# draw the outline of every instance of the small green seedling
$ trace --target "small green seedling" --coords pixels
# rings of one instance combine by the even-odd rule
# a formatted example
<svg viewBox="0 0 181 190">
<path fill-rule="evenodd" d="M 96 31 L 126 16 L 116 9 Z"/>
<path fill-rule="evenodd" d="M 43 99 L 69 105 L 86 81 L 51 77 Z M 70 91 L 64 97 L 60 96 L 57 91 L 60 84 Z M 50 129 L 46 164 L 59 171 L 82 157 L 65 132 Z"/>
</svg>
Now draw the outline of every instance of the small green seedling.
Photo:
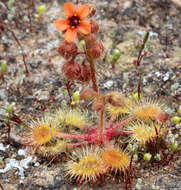
<svg viewBox="0 0 181 190">
<path fill-rule="evenodd" d="M 174 142 L 170 144 L 170 149 L 173 151 L 177 151 L 178 149 L 178 144 L 175 142 Z"/>
<path fill-rule="evenodd" d="M 73 101 L 70 103 L 73 105 L 75 105 L 79 103 L 80 101 L 80 95 L 79 91 L 77 91 L 73 93 Z"/>
<path fill-rule="evenodd" d="M 68 91 L 66 89 L 60 88 L 59 87 L 58 92 L 61 93 L 66 97 L 68 95 Z"/>
<path fill-rule="evenodd" d="M 133 159 L 134 161 L 138 161 L 138 154 L 134 154 Z"/>
<path fill-rule="evenodd" d="M 7 106 L 9 107 L 6 108 L 6 112 L 9 114 L 11 114 L 12 113 L 14 109 L 14 105 L 16 104 L 13 103 Z"/>
<path fill-rule="evenodd" d="M 159 190 L 159 186 L 157 186 L 153 184 L 152 186 L 152 190 Z"/>
<path fill-rule="evenodd" d="M 154 157 L 154 158 L 156 161 L 160 161 L 161 159 L 161 158 L 160 154 L 156 154 Z"/>
<path fill-rule="evenodd" d="M 0 164 L 4 163 L 3 162 L 3 158 L 1 156 L 0 158 Z"/>
<path fill-rule="evenodd" d="M 172 122 L 174 122 L 175 124 L 179 124 L 181 121 L 181 117 L 175 116 L 173 118 L 172 116 L 172 120 L 171 118 Z"/>
<path fill-rule="evenodd" d="M 181 106 L 179 106 L 178 111 L 178 112 L 181 116 Z"/>
<path fill-rule="evenodd" d="M 135 101 L 139 101 L 138 93 L 132 93 L 132 96 Z M 142 96 L 142 94 L 140 94 L 140 99 Z"/>
<path fill-rule="evenodd" d="M 14 2 L 14 0 L 9 0 L 8 3 L 8 8 L 11 10 L 13 6 Z"/>
<path fill-rule="evenodd" d="M 0 78 L 3 78 L 5 74 L 7 71 L 7 63 L 4 59 L 2 62 L 1 60 L 0 71 Z"/>
<path fill-rule="evenodd" d="M 115 67 L 115 63 L 117 62 L 121 55 L 121 53 L 119 49 L 114 49 L 112 53 L 112 56 L 111 63 L 113 70 Z"/>
<path fill-rule="evenodd" d="M 61 103 L 61 107 L 63 108 L 67 106 L 67 101 L 66 100 L 62 100 Z"/>
<path fill-rule="evenodd" d="M 46 12 L 46 6 L 44 4 L 42 5 L 37 6 L 37 8 L 38 14 L 35 14 L 36 19 L 37 18 L 40 18 L 43 14 L 44 13 Z"/>
<path fill-rule="evenodd" d="M 120 58 L 121 54 L 120 50 L 118 49 L 114 49 L 112 53 L 112 62 L 115 62 Z"/>
<path fill-rule="evenodd" d="M 144 160 L 148 162 L 151 160 L 152 155 L 149 153 L 145 153 L 143 157 Z"/>
</svg>

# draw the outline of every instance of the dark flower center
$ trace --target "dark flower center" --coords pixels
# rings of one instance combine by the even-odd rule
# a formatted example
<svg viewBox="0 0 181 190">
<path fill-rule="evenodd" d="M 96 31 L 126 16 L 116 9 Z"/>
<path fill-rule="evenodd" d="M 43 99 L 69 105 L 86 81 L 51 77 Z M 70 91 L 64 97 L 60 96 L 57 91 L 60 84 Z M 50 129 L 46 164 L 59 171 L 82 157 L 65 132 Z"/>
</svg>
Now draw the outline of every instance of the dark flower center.
<svg viewBox="0 0 181 190">
<path fill-rule="evenodd" d="M 80 18 L 77 16 L 73 16 L 69 18 L 69 25 L 72 27 L 77 27 L 80 23 Z"/>
</svg>

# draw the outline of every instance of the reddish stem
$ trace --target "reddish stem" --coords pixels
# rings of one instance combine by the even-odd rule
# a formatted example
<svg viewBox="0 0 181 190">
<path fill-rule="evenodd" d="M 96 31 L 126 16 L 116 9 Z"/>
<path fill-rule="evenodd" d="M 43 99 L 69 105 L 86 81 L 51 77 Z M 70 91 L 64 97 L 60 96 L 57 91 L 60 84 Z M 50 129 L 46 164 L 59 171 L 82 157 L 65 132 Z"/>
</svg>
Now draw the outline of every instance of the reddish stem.
<svg viewBox="0 0 181 190">
<path fill-rule="evenodd" d="M 86 142 L 81 142 L 79 143 L 75 143 L 67 145 L 65 146 L 68 147 L 74 147 L 84 145 L 88 143 Z"/>
<path fill-rule="evenodd" d="M 113 116 L 112 119 L 111 117 L 108 123 L 108 128 L 110 128 L 113 124 L 114 120 Z"/>
<path fill-rule="evenodd" d="M 98 88 L 96 79 L 95 70 L 94 60 L 92 58 L 90 61 L 91 75 L 92 82 L 94 91 L 98 92 Z"/>
<path fill-rule="evenodd" d="M 24 54 L 24 50 L 23 47 L 18 39 L 15 34 L 14 31 L 7 27 L 6 28 L 4 23 L 2 23 L 3 28 L 4 27 L 9 31 L 10 31 L 17 44 L 18 44 L 21 49 L 21 50 L 23 53 L 22 54 L 23 58 L 23 62 L 25 67 L 26 74 L 28 74 L 29 73 L 26 62 L 25 57 L 27 56 Z"/>
<path fill-rule="evenodd" d="M 77 52 L 77 55 L 84 54 L 86 54 L 86 52 Z"/>
<path fill-rule="evenodd" d="M 32 32 L 32 22 L 31 18 L 30 7 L 28 9 L 28 13 L 29 25 L 30 32 Z"/>
<path fill-rule="evenodd" d="M 9 123 L 10 122 L 7 123 L 8 129 L 8 140 L 9 142 L 10 138 L 11 127 Z"/>
<path fill-rule="evenodd" d="M 116 124 L 111 128 L 113 131 L 122 126 L 123 126 L 134 119 L 134 116 L 130 117 L 129 118 L 122 121 Z"/>
<path fill-rule="evenodd" d="M 136 63 L 137 63 L 136 66 L 138 73 L 139 77 L 138 84 L 137 94 L 138 92 L 138 98 L 140 101 L 141 91 L 141 74 L 139 68 L 141 62 L 144 56 L 146 56 L 146 53 L 142 54 L 143 51 L 145 47 L 145 45 L 149 37 L 149 32 L 148 30 L 145 36 L 139 52 Z"/>
<path fill-rule="evenodd" d="M 121 134 L 121 136 L 125 135 L 129 135 L 134 133 L 131 131 L 119 131 L 114 134 L 117 134 L 113 136 L 120 136 Z M 106 132 L 112 132 L 112 129 L 110 129 Z"/>
<path fill-rule="evenodd" d="M 133 170 L 132 169 L 132 165 L 134 153 L 133 155 L 132 153 L 130 162 L 129 171 Z"/>
<path fill-rule="evenodd" d="M 69 138 L 79 140 L 85 140 L 85 136 L 83 135 L 75 135 L 64 133 L 58 133 L 56 136 L 59 138 Z"/>
<path fill-rule="evenodd" d="M 99 130 L 98 141 L 101 142 L 104 130 L 104 108 L 101 112 L 100 110 L 100 119 L 99 123 L 100 121 L 99 126 Z"/>
<path fill-rule="evenodd" d="M 139 101 L 141 98 L 141 74 L 139 74 L 138 89 L 137 87 L 138 96 Z"/>
<path fill-rule="evenodd" d="M 96 81 L 95 66 L 94 59 L 90 51 L 90 48 L 88 43 L 86 40 L 86 45 L 87 55 L 89 59 L 88 58 L 90 65 L 91 73 L 91 77 L 93 88 L 94 91 L 98 92 L 97 79 Z"/>
<path fill-rule="evenodd" d="M 71 87 L 72 84 L 71 81 L 68 81 L 68 83 L 67 81 L 65 85 L 69 96 L 70 106 L 72 101 Z"/>
<path fill-rule="evenodd" d="M 30 73 L 29 72 L 27 66 L 26 60 L 25 59 L 26 55 L 24 54 L 24 50 L 20 42 L 16 36 L 14 32 L 15 31 L 13 31 L 9 29 L 8 29 L 11 33 L 17 43 L 21 49 L 23 58 L 23 62 L 25 67 L 26 74 Z"/>
</svg>

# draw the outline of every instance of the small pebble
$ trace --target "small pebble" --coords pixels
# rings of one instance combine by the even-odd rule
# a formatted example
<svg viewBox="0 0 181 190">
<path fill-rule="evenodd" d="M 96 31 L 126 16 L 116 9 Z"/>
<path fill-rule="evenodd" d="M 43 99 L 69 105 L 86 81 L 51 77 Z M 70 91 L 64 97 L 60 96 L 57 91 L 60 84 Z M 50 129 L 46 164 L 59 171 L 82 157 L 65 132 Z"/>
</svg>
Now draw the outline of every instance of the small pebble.
<svg viewBox="0 0 181 190">
<path fill-rule="evenodd" d="M 1 142 L 0 145 L 0 149 L 1 151 L 5 151 L 6 150 L 3 144 Z"/>
<path fill-rule="evenodd" d="M 36 167 L 40 166 L 40 164 L 41 163 L 37 162 L 33 165 Z"/>
<path fill-rule="evenodd" d="M 163 79 L 164 83 L 165 82 L 169 80 L 169 75 L 170 74 L 166 73 Z"/>
<path fill-rule="evenodd" d="M 158 77 L 162 76 L 162 74 L 163 73 L 157 72 L 154 74 Z"/>
<path fill-rule="evenodd" d="M 104 85 L 104 87 L 108 89 L 111 88 L 114 82 L 111 80 L 107 81 Z"/>
<path fill-rule="evenodd" d="M 27 155 L 26 154 L 24 150 L 20 149 L 18 151 L 18 155 L 23 156 Z"/>
</svg>

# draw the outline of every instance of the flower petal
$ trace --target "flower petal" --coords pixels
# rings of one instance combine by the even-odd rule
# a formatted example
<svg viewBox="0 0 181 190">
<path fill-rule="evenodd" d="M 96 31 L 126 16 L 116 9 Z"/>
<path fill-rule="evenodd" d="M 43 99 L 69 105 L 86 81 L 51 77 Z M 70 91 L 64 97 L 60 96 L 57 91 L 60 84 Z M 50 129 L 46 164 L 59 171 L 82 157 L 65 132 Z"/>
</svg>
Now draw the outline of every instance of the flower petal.
<svg viewBox="0 0 181 190">
<path fill-rule="evenodd" d="M 85 21 L 81 21 L 78 27 L 78 30 L 84 34 L 89 34 L 91 31 L 91 26 L 89 22 Z"/>
<path fill-rule="evenodd" d="M 89 7 L 86 5 L 81 5 L 80 7 L 79 5 L 77 12 L 77 16 L 81 19 L 83 19 L 89 15 Z"/>
<path fill-rule="evenodd" d="M 64 4 L 63 8 L 65 13 L 68 18 L 72 16 L 76 13 L 76 10 L 74 4 L 70 2 L 68 2 Z"/>
<path fill-rule="evenodd" d="M 72 29 L 70 28 L 66 31 L 65 36 L 65 40 L 70 43 L 70 42 L 74 42 L 76 37 L 77 33 L 76 29 Z"/>
<path fill-rule="evenodd" d="M 54 22 L 54 26 L 55 26 L 57 30 L 62 31 L 63 31 L 69 28 L 69 25 L 67 20 L 65 19 L 58 19 Z"/>
</svg>

